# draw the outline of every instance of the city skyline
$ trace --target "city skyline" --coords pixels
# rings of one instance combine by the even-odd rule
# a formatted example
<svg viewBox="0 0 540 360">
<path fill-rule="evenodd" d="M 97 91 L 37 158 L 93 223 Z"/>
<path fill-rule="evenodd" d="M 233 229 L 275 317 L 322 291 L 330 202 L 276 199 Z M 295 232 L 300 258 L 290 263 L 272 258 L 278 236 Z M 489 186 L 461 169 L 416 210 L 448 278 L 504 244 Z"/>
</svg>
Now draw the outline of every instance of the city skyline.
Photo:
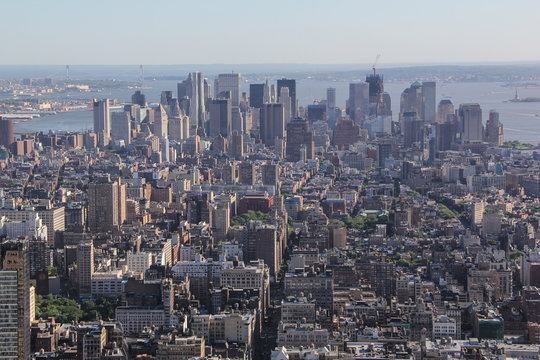
<svg viewBox="0 0 540 360">
<path fill-rule="evenodd" d="M 450 4 L 418 0 L 411 2 L 393 2 L 378 3 L 343 1 L 337 5 L 320 1 L 273 2 L 266 4 L 255 4 L 245 1 L 223 3 L 215 2 L 201 4 L 160 1 L 149 6 L 142 2 L 119 1 L 112 3 L 101 1 L 69 7 L 65 2 L 26 2 L 24 10 L 17 2 L 5 3 L 5 13 L 25 14 L 21 17 L 9 16 L 0 26 L 0 31 L 12 34 L 4 39 L 4 55 L 1 61 L 2 65 L 21 64 L 126 64 L 265 64 L 272 63 L 311 64 L 340 64 L 373 63 L 376 55 L 381 54 L 382 64 L 529 62 L 540 61 L 540 50 L 527 43 L 528 34 L 535 33 L 535 15 L 540 9 L 540 4 L 527 0 L 512 3 L 511 8 L 506 1 L 479 1 L 475 2 L 455 1 Z M 160 51 L 137 51 L 134 56 L 133 49 L 146 47 L 167 49 L 168 57 L 159 56 Z"/>
</svg>

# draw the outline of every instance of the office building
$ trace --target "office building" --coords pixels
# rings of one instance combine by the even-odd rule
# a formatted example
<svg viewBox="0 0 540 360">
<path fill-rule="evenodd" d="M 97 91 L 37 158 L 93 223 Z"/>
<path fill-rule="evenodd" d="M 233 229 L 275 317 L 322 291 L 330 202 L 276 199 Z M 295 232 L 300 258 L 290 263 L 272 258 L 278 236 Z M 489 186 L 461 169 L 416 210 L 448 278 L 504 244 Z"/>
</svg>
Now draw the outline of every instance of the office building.
<svg viewBox="0 0 540 360">
<path fill-rule="evenodd" d="M 207 96 L 207 85 L 202 72 L 194 72 L 189 74 L 187 79 L 182 82 L 178 83 L 177 90 L 178 88 L 178 99 L 182 99 L 187 96 L 190 100 L 189 105 L 190 131 L 190 134 L 195 134 L 196 127 L 203 128 L 206 121 L 206 112 L 205 103 Z"/>
<path fill-rule="evenodd" d="M 0 117 L 0 146 L 3 146 L 7 148 L 5 149 L 10 149 L 11 144 L 15 141 L 14 136 L 14 131 L 13 120 L 11 119 L 5 119 Z"/>
<path fill-rule="evenodd" d="M 152 264 L 152 254 L 149 252 L 139 252 L 135 253 L 127 253 L 127 262 L 128 270 L 132 272 L 140 274 L 145 272 Z"/>
<path fill-rule="evenodd" d="M 416 113 L 416 118 L 420 121 L 424 121 L 424 99 L 423 86 L 419 82 L 415 82 L 408 88 L 407 88 L 402 92 L 400 100 L 400 112 L 399 119 L 402 130 L 405 125 L 404 122 L 404 113 Z"/>
<path fill-rule="evenodd" d="M 94 249 L 92 240 L 77 244 L 77 263 L 78 275 L 79 295 L 87 295 L 91 294 L 92 277 L 94 273 Z"/>
<path fill-rule="evenodd" d="M 1 254 L 2 268 L 0 271 L 0 323 L 1 327 L 0 346 L 0 358 L 7 359 L 27 360 L 31 359 L 30 330 L 31 303 L 30 296 L 29 262 L 27 251 L 27 243 L 24 241 L 7 241 L 1 244 Z"/>
<path fill-rule="evenodd" d="M 92 231 L 101 231 L 118 230 L 120 225 L 125 221 L 126 215 L 126 184 L 121 184 L 120 179 L 116 181 L 109 181 L 90 183 L 88 187 L 88 228 Z"/>
<path fill-rule="evenodd" d="M 179 142 L 189 137 L 189 118 L 179 106 L 178 100 L 174 99 L 173 98 L 173 102 L 170 106 L 170 116 L 168 120 L 168 138 L 172 141 Z"/>
<path fill-rule="evenodd" d="M 314 158 L 314 149 L 313 134 L 309 127 L 308 121 L 301 118 L 295 118 L 287 125 L 286 160 L 292 162 L 303 161 Z"/>
<path fill-rule="evenodd" d="M 365 82 L 358 83 L 349 83 L 349 97 L 347 103 L 347 113 L 351 119 L 358 122 L 362 120 L 365 116 L 369 115 L 368 111 L 369 99 L 369 84 Z"/>
<path fill-rule="evenodd" d="M 261 84 L 250 84 L 249 101 L 250 107 L 255 108 L 262 108 L 262 107 L 265 102 L 265 93 L 268 92 L 267 85 L 268 84 L 263 83 Z"/>
<path fill-rule="evenodd" d="M 235 130 L 233 130 L 232 135 L 230 150 L 231 155 L 236 158 L 238 159 L 243 157 L 244 156 L 243 147 L 243 133 Z"/>
<path fill-rule="evenodd" d="M 482 111 L 479 104 L 471 103 L 469 104 L 464 104 L 460 105 L 458 113 L 459 115 L 459 120 L 461 127 L 461 138 L 462 142 L 466 142 L 483 141 Z"/>
<path fill-rule="evenodd" d="M 156 110 L 154 115 L 153 132 L 157 137 L 167 137 L 168 133 L 168 116 L 166 111 L 162 104 L 160 104 L 158 108 Z"/>
<path fill-rule="evenodd" d="M 490 145 L 497 146 L 502 146 L 504 141 L 503 136 L 503 124 L 499 120 L 499 113 L 494 110 L 490 110 L 489 114 L 489 118 L 486 124 L 486 133 L 485 139 Z"/>
<path fill-rule="evenodd" d="M 239 106 L 240 101 L 241 89 L 241 75 L 236 73 L 227 73 L 225 74 L 219 74 L 215 82 L 214 97 L 217 98 L 223 97 L 223 94 L 228 91 L 230 92 L 231 106 Z"/>
<path fill-rule="evenodd" d="M 292 79 L 281 79 L 277 80 L 277 93 L 281 95 L 281 89 L 286 86 L 289 90 L 289 96 L 291 100 L 291 118 L 296 118 L 297 116 L 297 109 L 296 86 L 296 80 Z"/>
<path fill-rule="evenodd" d="M 101 144 L 106 145 L 108 144 L 108 140 L 110 136 L 110 124 L 109 103 L 109 99 L 105 99 L 101 100 L 94 99 L 93 104 L 93 112 L 94 128 L 94 132 L 99 134 L 101 138 L 100 140 Z"/>
<path fill-rule="evenodd" d="M 274 103 L 272 104 L 264 104 L 260 111 L 260 137 L 263 143 L 267 146 L 275 146 L 276 139 L 283 139 L 285 134 L 285 128 L 284 105 L 280 103 Z"/>
<path fill-rule="evenodd" d="M 231 104 L 231 99 L 213 99 L 210 105 L 209 136 L 211 137 L 215 137 L 221 134 L 225 138 L 227 138 L 231 132 L 232 119 Z"/>
<path fill-rule="evenodd" d="M 256 170 L 255 165 L 254 163 L 246 161 L 239 164 L 239 182 L 240 184 L 249 185 L 255 185 Z"/>
<path fill-rule="evenodd" d="M 136 104 L 142 107 L 146 107 L 147 103 L 146 102 L 146 98 L 144 94 L 139 90 L 137 90 L 132 96 L 132 101 L 130 101 L 134 104 Z"/>
<path fill-rule="evenodd" d="M 124 112 L 113 112 L 111 116 L 111 135 L 113 140 L 116 141 L 120 140 L 124 140 L 126 145 L 131 144 L 131 121 L 130 116 L 128 112 L 122 111 Z"/>
<path fill-rule="evenodd" d="M 328 125 L 330 129 L 334 129 L 335 128 L 336 116 L 336 89 L 334 88 L 327 88 L 326 95 L 326 112 Z"/>
<path fill-rule="evenodd" d="M 422 84 L 423 91 L 424 105 L 424 121 L 429 122 L 427 123 L 432 123 L 436 122 L 436 82 L 430 81 L 424 81 Z"/>
<path fill-rule="evenodd" d="M 453 115 L 454 113 L 454 107 L 451 101 L 452 100 L 444 99 L 439 102 L 439 104 L 437 110 L 437 122 L 441 124 L 447 122 L 448 118 L 449 115 Z"/>
<path fill-rule="evenodd" d="M 262 166 L 262 181 L 264 185 L 269 185 L 273 186 L 277 189 L 279 178 L 279 165 L 274 163 L 267 163 Z"/>
<path fill-rule="evenodd" d="M 279 97 L 279 101 L 284 107 L 284 114 L 285 124 L 287 124 L 291 119 L 291 111 L 292 105 L 291 98 L 289 92 L 289 88 L 287 87 L 282 87 L 280 91 Z"/>
</svg>

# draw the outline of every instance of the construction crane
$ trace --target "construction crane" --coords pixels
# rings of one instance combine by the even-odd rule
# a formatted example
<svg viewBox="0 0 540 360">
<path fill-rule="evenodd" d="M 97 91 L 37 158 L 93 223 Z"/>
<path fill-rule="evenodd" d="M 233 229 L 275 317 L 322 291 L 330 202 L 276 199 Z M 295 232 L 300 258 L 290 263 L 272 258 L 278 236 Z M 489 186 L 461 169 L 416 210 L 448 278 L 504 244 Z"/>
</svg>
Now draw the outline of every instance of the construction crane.
<svg viewBox="0 0 540 360">
<path fill-rule="evenodd" d="M 376 66 L 379 60 L 381 55 L 379 53 L 376 57 L 375 61 L 372 68 L 373 70 L 373 74 L 376 75 Z"/>
</svg>

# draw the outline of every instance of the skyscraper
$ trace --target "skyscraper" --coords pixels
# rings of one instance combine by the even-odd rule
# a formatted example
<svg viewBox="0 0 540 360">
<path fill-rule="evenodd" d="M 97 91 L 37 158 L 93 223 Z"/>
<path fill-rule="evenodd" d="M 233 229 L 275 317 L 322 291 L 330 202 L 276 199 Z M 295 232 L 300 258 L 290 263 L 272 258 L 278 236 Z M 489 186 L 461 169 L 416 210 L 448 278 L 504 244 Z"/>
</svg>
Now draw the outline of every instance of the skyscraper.
<svg viewBox="0 0 540 360">
<path fill-rule="evenodd" d="M 436 122 L 436 83 L 431 81 L 426 81 L 422 83 L 424 98 L 424 121 L 429 122 L 427 123 L 432 123 Z"/>
<path fill-rule="evenodd" d="M 230 151 L 232 156 L 236 158 L 242 158 L 244 154 L 243 153 L 243 133 L 235 130 L 234 131 L 233 129 L 231 138 L 232 136 Z"/>
<path fill-rule="evenodd" d="M 4 119 L 0 117 L 0 146 L 5 146 L 8 150 L 14 141 L 14 131 L 13 120 L 11 119 Z"/>
<path fill-rule="evenodd" d="M 30 333 L 30 290 L 29 267 L 27 248 L 27 242 L 18 240 L 16 241 L 6 241 L 1 244 L 2 266 L 0 273 L 0 321 L 1 327 L 0 334 L 0 358 L 5 359 L 9 359 L 26 360 L 31 358 Z"/>
<path fill-rule="evenodd" d="M 277 189 L 278 182 L 279 178 L 279 165 L 274 163 L 267 163 L 262 166 L 262 181 L 264 185 L 269 185 L 273 186 Z"/>
<path fill-rule="evenodd" d="M 249 101 L 250 107 L 257 108 L 261 108 L 264 103 L 265 93 L 266 89 L 265 88 L 267 85 L 263 83 L 261 84 L 250 84 Z"/>
<path fill-rule="evenodd" d="M 206 116 L 205 102 L 206 98 L 206 84 L 203 73 L 199 72 L 194 72 L 189 74 L 187 79 L 177 84 L 178 94 L 178 99 L 182 99 L 186 96 L 190 98 L 190 109 L 189 113 L 190 119 L 190 134 L 195 133 L 194 129 L 198 128 L 203 128 L 206 120 L 205 116 Z"/>
<path fill-rule="evenodd" d="M 214 97 L 217 98 L 221 97 L 220 94 L 226 91 L 230 91 L 231 95 L 231 106 L 238 106 L 240 102 L 241 88 L 241 75 L 237 73 L 227 73 L 225 74 L 219 74 L 215 82 Z"/>
<path fill-rule="evenodd" d="M 168 135 L 168 116 L 166 111 L 162 104 L 161 103 L 157 109 L 156 109 L 155 113 L 154 122 L 153 127 L 154 125 L 154 135 L 155 135 L 161 138 L 162 137 L 167 137 Z"/>
<path fill-rule="evenodd" d="M 349 98 L 347 104 L 347 112 L 353 121 L 358 121 L 362 120 L 361 117 L 368 115 L 369 95 L 369 84 L 365 82 L 358 83 L 349 83 Z"/>
<path fill-rule="evenodd" d="M 499 113 L 494 110 L 490 110 L 489 114 L 489 118 L 486 124 L 486 133 L 485 140 L 490 144 L 496 146 L 503 146 L 503 124 L 499 120 Z"/>
<path fill-rule="evenodd" d="M 479 104 L 473 103 L 467 104 L 461 104 L 459 110 L 459 119 L 461 130 L 461 138 L 462 142 L 483 141 L 483 135 L 482 112 Z"/>
<path fill-rule="evenodd" d="M 241 162 L 239 165 L 239 183 L 246 185 L 255 185 L 255 164 L 249 161 L 244 161 L 246 162 Z"/>
<path fill-rule="evenodd" d="M 91 294 L 91 288 L 92 276 L 94 272 L 94 252 L 93 243 L 91 239 L 90 241 L 79 243 L 77 247 L 77 259 L 78 275 L 79 295 L 87 295 Z"/>
<path fill-rule="evenodd" d="M 132 103 L 135 104 L 140 105 L 138 106 L 144 107 L 147 105 L 145 95 L 139 90 L 137 90 L 132 96 Z"/>
<path fill-rule="evenodd" d="M 289 88 L 287 87 L 282 87 L 280 91 L 279 97 L 279 101 L 284 107 L 284 119 L 286 125 L 291 119 L 291 113 L 292 105 L 291 98 L 289 94 Z"/>
<path fill-rule="evenodd" d="M 209 136 L 214 137 L 220 134 L 225 138 L 231 133 L 231 120 L 232 116 L 231 107 L 231 99 L 213 99 L 210 105 Z"/>
<path fill-rule="evenodd" d="M 105 99 L 101 100 L 94 99 L 93 104 L 93 113 L 94 127 L 94 131 L 102 136 L 101 144 L 107 145 L 110 134 L 110 130 L 109 99 Z"/>
<path fill-rule="evenodd" d="M 336 114 L 336 89 L 334 88 L 327 88 L 326 97 L 326 107 L 327 121 L 330 128 L 333 129 L 335 128 Z"/>
<path fill-rule="evenodd" d="M 287 161 L 296 162 L 314 158 L 314 149 L 313 134 L 309 127 L 308 121 L 301 118 L 296 118 L 287 124 L 287 131 L 286 154 Z"/>
<path fill-rule="evenodd" d="M 102 180 L 101 182 L 90 183 L 88 186 L 88 226 L 91 231 L 102 231 L 117 230 L 121 224 L 125 221 L 126 215 L 126 185 L 120 183 L 120 179 L 113 181 Z"/>
<path fill-rule="evenodd" d="M 383 95 L 384 91 L 383 76 L 374 72 L 375 73 L 366 76 L 366 81 L 369 85 L 369 103 L 374 104 L 378 104 L 383 102 Z"/>
<path fill-rule="evenodd" d="M 454 113 L 454 107 L 451 101 L 452 100 L 444 99 L 442 100 L 441 100 L 438 106 L 437 113 L 437 122 L 441 124 L 446 122 L 447 120 L 447 116 L 449 115 L 453 115 Z"/>
<path fill-rule="evenodd" d="M 402 92 L 400 100 L 400 113 L 399 118 L 400 124 L 403 129 L 404 125 L 404 114 L 409 113 L 415 113 L 417 120 L 424 121 L 424 96 L 422 84 L 418 82 L 414 82 L 409 88 L 407 88 Z"/>
<path fill-rule="evenodd" d="M 181 109 L 177 100 L 173 98 L 173 102 L 170 106 L 170 111 L 171 115 L 168 120 L 168 138 L 172 141 L 178 142 L 189 137 L 189 119 Z"/>
<path fill-rule="evenodd" d="M 114 141 L 120 140 L 124 140 L 126 145 L 131 144 L 131 120 L 130 116 L 128 112 L 122 111 L 124 112 L 113 112 L 111 116 L 111 135 Z"/>
<path fill-rule="evenodd" d="M 296 119 L 297 115 L 297 110 L 296 87 L 296 80 L 294 79 L 286 79 L 285 78 L 277 80 L 277 93 L 281 95 L 281 88 L 286 86 L 289 90 L 289 94 L 291 101 L 291 117 Z"/>
<path fill-rule="evenodd" d="M 275 146 L 275 138 L 283 139 L 285 132 L 284 105 L 280 103 L 275 103 L 271 104 L 264 104 L 260 111 L 260 137 L 263 143 L 267 146 Z"/>
</svg>

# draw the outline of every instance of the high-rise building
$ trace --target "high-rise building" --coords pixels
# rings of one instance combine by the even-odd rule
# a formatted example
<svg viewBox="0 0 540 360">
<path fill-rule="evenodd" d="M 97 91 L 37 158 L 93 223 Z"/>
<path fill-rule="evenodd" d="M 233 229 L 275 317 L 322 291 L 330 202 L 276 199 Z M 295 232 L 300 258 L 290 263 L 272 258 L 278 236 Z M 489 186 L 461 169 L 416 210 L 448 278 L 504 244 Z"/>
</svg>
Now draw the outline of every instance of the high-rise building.
<svg viewBox="0 0 540 360">
<path fill-rule="evenodd" d="M 447 120 L 448 115 L 453 115 L 454 113 L 454 107 L 451 101 L 452 100 L 444 99 L 439 102 L 439 103 L 437 111 L 437 122 L 441 124 L 445 123 Z"/>
<path fill-rule="evenodd" d="M 94 132 L 100 134 L 101 138 L 102 136 L 101 143 L 107 146 L 110 135 L 110 124 L 109 103 L 109 99 L 105 99 L 101 100 L 94 99 L 93 104 L 93 112 L 94 128 Z"/>
<path fill-rule="evenodd" d="M 250 107 L 257 108 L 261 108 L 262 106 L 265 102 L 265 91 L 267 91 L 267 84 L 263 83 L 261 84 L 250 84 L 249 102 L 250 106 Z"/>
<path fill-rule="evenodd" d="M 400 100 L 400 113 L 399 118 L 400 124 L 402 128 L 405 126 L 404 121 L 404 113 L 415 113 L 416 118 L 421 121 L 424 121 L 424 99 L 423 86 L 419 82 L 415 82 L 408 88 L 407 88 L 402 92 Z"/>
<path fill-rule="evenodd" d="M 215 91 L 214 97 L 217 98 L 223 97 L 219 95 L 229 90 L 231 94 L 231 106 L 238 106 L 240 102 L 241 88 L 241 75 L 237 73 L 227 73 L 225 74 L 219 74 L 217 79 L 216 79 L 214 92 Z"/>
<path fill-rule="evenodd" d="M 286 160 L 293 162 L 302 161 L 314 158 L 314 148 L 313 133 L 309 128 L 309 124 L 307 120 L 300 118 L 296 118 L 287 124 Z"/>
<path fill-rule="evenodd" d="M 291 117 L 296 119 L 297 115 L 297 109 L 296 86 L 296 80 L 294 79 L 284 79 L 286 78 L 277 80 L 277 93 L 281 95 L 281 88 L 286 87 L 289 89 L 289 94 L 291 101 Z"/>
<path fill-rule="evenodd" d="M 123 112 L 113 112 L 111 116 L 111 135 L 114 141 L 120 140 L 124 140 L 127 145 L 131 143 L 131 120 L 129 112 L 121 111 Z"/>
<path fill-rule="evenodd" d="M 336 89 L 334 88 L 327 88 L 326 97 L 326 107 L 327 121 L 330 128 L 333 129 L 335 128 L 336 116 Z"/>
<path fill-rule="evenodd" d="M 277 187 L 279 179 L 279 165 L 274 163 L 267 163 L 262 166 L 262 179 L 263 185 L 269 185 L 274 186 L 277 191 Z"/>
<path fill-rule="evenodd" d="M 173 96 L 171 91 L 166 90 L 161 92 L 160 103 L 162 105 L 165 107 L 172 103 Z"/>
<path fill-rule="evenodd" d="M 5 119 L 1 117 L 0 118 L 0 146 L 4 146 L 8 149 L 10 148 L 11 144 L 15 141 L 14 136 L 14 131 L 13 120 L 11 119 Z"/>
<path fill-rule="evenodd" d="M 378 160 L 378 166 L 384 168 L 385 166 L 385 162 L 390 156 L 391 158 L 392 148 L 392 144 L 390 143 L 384 142 L 386 143 L 380 143 L 378 146 L 378 152 L 377 156 Z"/>
<path fill-rule="evenodd" d="M 236 158 L 242 158 L 244 154 L 243 153 L 243 134 L 244 133 L 233 130 L 232 134 L 231 138 L 232 137 L 230 149 L 231 155 Z"/>
<path fill-rule="evenodd" d="M 94 251 L 93 244 L 92 240 L 84 242 L 77 244 L 77 265 L 78 275 L 79 295 L 87 295 L 91 294 L 92 277 L 94 273 Z"/>
<path fill-rule="evenodd" d="M 384 87 L 383 76 L 380 74 L 376 74 L 374 70 L 374 73 L 366 76 L 366 81 L 369 85 L 369 116 L 392 115 L 391 106 L 391 102 L 390 95 L 384 92 Z"/>
<path fill-rule="evenodd" d="M 0 270 L 0 320 L 1 327 L 0 334 L 0 358 L 7 359 L 27 360 L 31 359 L 30 330 L 30 290 L 29 265 L 26 241 L 21 241 L 6 241 L 1 244 L 2 266 L 2 270 Z"/>
<path fill-rule="evenodd" d="M 365 82 L 358 83 L 349 83 L 349 98 L 347 104 L 347 113 L 349 114 L 350 118 L 356 121 L 360 121 L 364 116 L 368 115 L 369 95 L 369 84 Z"/>
<path fill-rule="evenodd" d="M 232 112 L 231 121 L 231 132 L 235 131 L 243 133 L 244 131 L 244 125 L 245 121 L 244 118 L 244 114 L 239 107 L 232 107 L 231 112 Z"/>
<path fill-rule="evenodd" d="M 415 112 L 406 112 L 402 114 L 403 129 L 404 137 L 404 143 L 405 147 L 409 147 L 416 143 L 423 141 L 425 133 L 424 132 L 424 122 L 419 118 Z"/>
<path fill-rule="evenodd" d="M 232 119 L 231 100 L 229 99 L 214 99 L 210 105 L 209 135 L 210 137 L 214 137 L 220 134 L 226 138 L 231 132 Z"/>
<path fill-rule="evenodd" d="M 194 72 L 189 74 L 187 79 L 177 84 L 178 94 L 178 100 L 188 96 L 190 100 L 190 108 L 189 112 L 190 120 L 190 133 L 195 134 L 195 131 L 191 131 L 198 127 L 203 129 L 206 119 L 206 114 L 205 103 L 207 96 L 207 88 L 203 73 L 199 72 Z"/>
<path fill-rule="evenodd" d="M 374 104 L 382 103 L 383 101 L 384 86 L 383 81 L 383 76 L 380 74 L 376 74 L 374 70 L 374 73 L 366 76 L 366 81 L 369 85 L 369 103 Z"/>
<path fill-rule="evenodd" d="M 251 162 L 247 161 L 239 163 L 239 183 L 245 185 L 255 185 L 255 174 L 256 176 L 255 164 Z"/>
<path fill-rule="evenodd" d="M 479 104 L 473 103 L 467 104 L 461 104 L 459 108 L 459 119 L 461 131 L 461 138 L 462 142 L 483 141 L 483 135 L 482 112 Z"/>
<path fill-rule="evenodd" d="M 167 137 L 168 133 L 168 116 L 165 109 L 161 103 L 157 109 L 156 108 L 153 127 L 154 136 L 155 135 L 161 138 L 162 137 Z"/>
<path fill-rule="evenodd" d="M 90 183 L 88 187 L 88 226 L 91 231 L 102 231 L 117 230 L 125 220 L 126 216 L 126 184 L 121 184 L 120 179 L 113 181 L 106 181 Z"/>
<path fill-rule="evenodd" d="M 180 107 L 178 101 L 175 99 L 173 99 L 173 103 L 170 107 L 170 113 L 171 115 L 168 120 L 168 138 L 172 141 L 180 142 L 180 141 L 189 137 L 189 118 Z"/>
<path fill-rule="evenodd" d="M 287 87 L 282 87 L 280 91 L 279 100 L 280 98 L 279 102 L 284 105 L 284 116 L 285 124 L 287 124 L 291 119 L 291 111 L 292 105 L 291 98 L 289 94 L 289 88 Z"/>
<path fill-rule="evenodd" d="M 260 137 L 263 143 L 267 146 L 275 146 L 275 142 L 276 138 L 283 139 L 285 134 L 285 128 L 284 105 L 280 103 L 275 103 L 271 104 L 264 104 L 260 111 Z"/>
<path fill-rule="evenodd" d="M 503 124 L 499 120 L 499 113 L 494 110 L 490 110 L 489 114 L 489 118 L 486 124 L 486 134 L 485 138 L 488 143 L 495 146 L 503 146 Z"/>
<path fill-rule="evenodd" d="M 333 134 L 332 144 L 340 149 L 343 149 L 361 140 L 361 134 L 359 125 L 354 123 L 352 119 L 342 119 L 337 122 L 337 124 Z"/>
<path fill-rule="evenodd" d="M 144 94 L 139 90 L 137 90 L 132 96 L 132 103 L 135 104 L 140 105 L 138 106 L 144 107 L 147 105 L 146 102 L 146 98 Z"/>
<path fill-rule="evenodd" d="M 436 82 L 430 81 L 424 81 L 422 85 L 424 97 L 424 121 L 429 122 L 427 123 L 432 123 L 436 122 Z"/>
</svg>

